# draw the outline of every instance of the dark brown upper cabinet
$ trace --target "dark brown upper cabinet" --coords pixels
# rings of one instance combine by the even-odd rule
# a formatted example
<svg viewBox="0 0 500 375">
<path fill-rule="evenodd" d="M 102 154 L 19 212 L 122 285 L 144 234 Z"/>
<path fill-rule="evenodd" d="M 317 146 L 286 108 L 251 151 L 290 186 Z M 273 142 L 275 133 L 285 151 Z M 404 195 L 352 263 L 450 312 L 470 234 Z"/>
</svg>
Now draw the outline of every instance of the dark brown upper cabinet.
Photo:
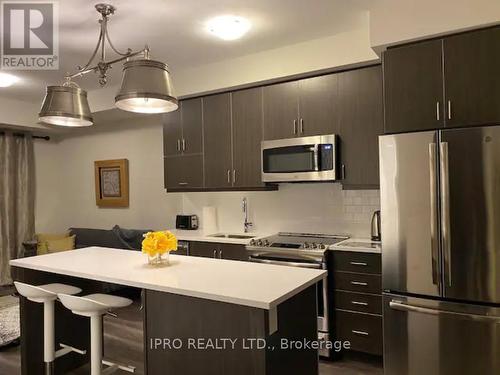
<svg viewBox="0 0 500 375">
<path fill-rule="evenodd" d="M 233 176 L 232 160 L 231 137 L 231 94 L 227 93 L 203 97 L 204 145 L 205 188 L 226 188 L 232 186 Z"/>
<path fill-rule="evenodd" d="M 164 176 L 165 188 L 169 191 L 173 192 L 178 191 L 182 191 L 192 189 L 199 189 L 203 188 L 203 154 L 191 154 L 189 155 L 167 156 L 164 159 Z"/>
<path fill-rule="evenodd" d="M 261 180 L 261 144 L 263 132 L 263 118 L 262 114 L 263 102 L 262 87 L 238 91 L 232 93 L 232 129 L 233 151 L 233 187 L 255 187 L 264 186 Z"/>
<path fill-rule="evenodd" d="M 305 79 L 298 81 L 299 89 L 299 110 L 297 136 L 309 136 L 331 134 L 338 133 L 338 74 L 327 75 Z"/>
<path fill-rule="evenodd" d="M 203 149 L 202 134 L 203 134 L 202 125 L 202 103 L 201 98 L 196 98 L 179 102 L 179 110 L 164 115 L 164 156 L 170 156 L 184 154 L 195 154 L 202 153 Z"/>
<path fill-rule="evenodd" d="M 444 58 L 446 105 L 446 127 L 452 127 L 500 124 L 500 26 L 456 35 L 444 39 Z"/>
<path fill-rule="evenodd" d="M 383 103 L 382 70 L 380 65 L 343 72 L 338 74 L 339 94 L 338 107 L 341 147 L 341 154 L 343 177 L 342 184 L 345 189 L 356 188 L 375 188 L 379 186 L 379 169 L 378 138 L 383 132 Z"/>
<path fill-rule="evenodd" d="M 444 128 L 444 121 L 442 49 L 442 40 L 433 40 L 389 49 L 383 55 L 384 73 L 385 113 L 385 133 L 391 133 Z"/>
<path fill-rule="evenodd" d="M 264 120 L 264 139 L 268 140 L 292 138 L 298 135 L 298 82 L 294 81 L 263 87 L 264 103 L 264 108 L 263 112 Z"/>
<path fill-rule="evenodd" d="M 337 76 L 333 74 L 278 84 L 264 87 L 264 139 L 269 140 L 336 133 L 337 128 Z"/>
</svg>

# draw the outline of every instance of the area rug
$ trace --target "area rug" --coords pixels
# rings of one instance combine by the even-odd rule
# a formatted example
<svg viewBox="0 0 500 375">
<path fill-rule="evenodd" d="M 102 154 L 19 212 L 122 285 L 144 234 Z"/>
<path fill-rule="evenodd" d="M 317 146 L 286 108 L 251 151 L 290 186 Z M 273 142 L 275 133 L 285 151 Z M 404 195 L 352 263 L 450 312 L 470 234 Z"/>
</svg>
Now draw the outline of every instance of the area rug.
<svg viewBox="0 0 500 375">
<path fill-rule="evenodd" d="M 19 308 L 19 302 L 18 298 L 11 296 L 0 297 L 0 346 L 4 346 L 9 344 L 17 340 L 20 336 Z"/>
</svg>

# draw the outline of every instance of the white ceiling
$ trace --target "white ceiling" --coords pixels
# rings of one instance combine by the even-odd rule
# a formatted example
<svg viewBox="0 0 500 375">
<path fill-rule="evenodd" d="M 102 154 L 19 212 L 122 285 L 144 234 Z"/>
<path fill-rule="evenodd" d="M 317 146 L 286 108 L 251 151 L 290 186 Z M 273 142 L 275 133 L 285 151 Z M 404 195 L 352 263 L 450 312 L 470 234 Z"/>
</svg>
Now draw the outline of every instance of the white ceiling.
<svg viewBox="0 0 500 375">
<path fill-rule="evenodd" d="M 111 3 L 117 7 L 117 13 L 110 18 L 109 29 L 113 44 L 122 51 L 129 47 L 135 50 L 143 48 L 147 42 L 152 50 L 152 58 L 167 62 L 175 75 L 176 70 L 233 58 L 356 29 L 361 26 L 371 1 L 366 0 L 161 0 L 116 0 Z M 86 62 L 97 41 L 99 16 L 94 9 L 94 3 L 87 0 L 59 0 L 60 14 L 60 71 L 24 71 L 12 72 L 22 78 L 21 83 L 9 88 L 0 88 L 0 96 L 29 101 L 41 101 L 46 84 L 58 84 L 65 73 Z M 240 40 L 228 42 L 219 40 L 204 31 L 204 23 L 208 18 L 224 14 L 232 14 L 247 17 L 253 25 L 249 33 Z M 98 87 L 97 78 L 90 74 L 79 83 L 88 90 Z M 115 86 L 120 79 L 121 64 L 117 64 L 110 75 Z"/>
</svg>

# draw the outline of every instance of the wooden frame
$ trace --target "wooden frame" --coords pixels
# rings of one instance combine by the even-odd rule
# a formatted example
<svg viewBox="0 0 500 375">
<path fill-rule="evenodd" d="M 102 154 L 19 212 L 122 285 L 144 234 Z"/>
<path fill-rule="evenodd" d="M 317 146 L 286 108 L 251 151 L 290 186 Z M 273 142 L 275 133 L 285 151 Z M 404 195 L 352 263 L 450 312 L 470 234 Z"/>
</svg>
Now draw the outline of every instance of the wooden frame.
<svg viewBox="0 0 500 375">
<path fill-rule="evenodd" d="M 100 207 L 129 207 L 129 182 L 128 159 L 117 159 L 115 160 L 94 161 L 95 171 L 95 184 L 96 204 Z"/>
</svg>

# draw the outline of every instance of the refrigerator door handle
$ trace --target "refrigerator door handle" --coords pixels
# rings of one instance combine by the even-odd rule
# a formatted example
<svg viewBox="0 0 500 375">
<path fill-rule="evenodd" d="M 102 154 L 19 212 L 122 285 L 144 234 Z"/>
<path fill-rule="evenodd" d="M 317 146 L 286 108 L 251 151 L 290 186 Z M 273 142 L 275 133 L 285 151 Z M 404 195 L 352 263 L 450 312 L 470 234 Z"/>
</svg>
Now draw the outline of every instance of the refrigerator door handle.
<svg viewBox="0 0 500 375">
<path fill-rule="evenodd" d="M 445 275 L 448 286 L 452 287 L 452 277 L 451 254 L 450 226 L 449 179 L 448 142 L 440 142 L 440 167 L 441 189 L 441 223 L 442 227 L 441 232 L 444 255 L 445 271 Z"/>
<path fill-rule="evenodd" d="M 413 312 L 431 315 L 446 315 L 453 316 L 470 320 L 486 322 L 492 323 L 496 323 L 500 324 L 500 316 L 474 314 L 435 309 L 418 306 L 410 305 L 400 301 L 393 300 L 389 302 L 390 308 L 400 311 L 409 312 Z"/>
<path fill-rule="evenodd" d="M 437 224 L 438 209 L 437 206 L 437 188 L 436 159 L 437 147 L 436 143 L 429 143 L 429 160 L 430 188 L 430 219 L 431 227 L 430 225 L 431 237 L 431 252 L 432 274 L 433 285 L 439 285 L 438 258 L 439 246 Z"/>
</svg>

